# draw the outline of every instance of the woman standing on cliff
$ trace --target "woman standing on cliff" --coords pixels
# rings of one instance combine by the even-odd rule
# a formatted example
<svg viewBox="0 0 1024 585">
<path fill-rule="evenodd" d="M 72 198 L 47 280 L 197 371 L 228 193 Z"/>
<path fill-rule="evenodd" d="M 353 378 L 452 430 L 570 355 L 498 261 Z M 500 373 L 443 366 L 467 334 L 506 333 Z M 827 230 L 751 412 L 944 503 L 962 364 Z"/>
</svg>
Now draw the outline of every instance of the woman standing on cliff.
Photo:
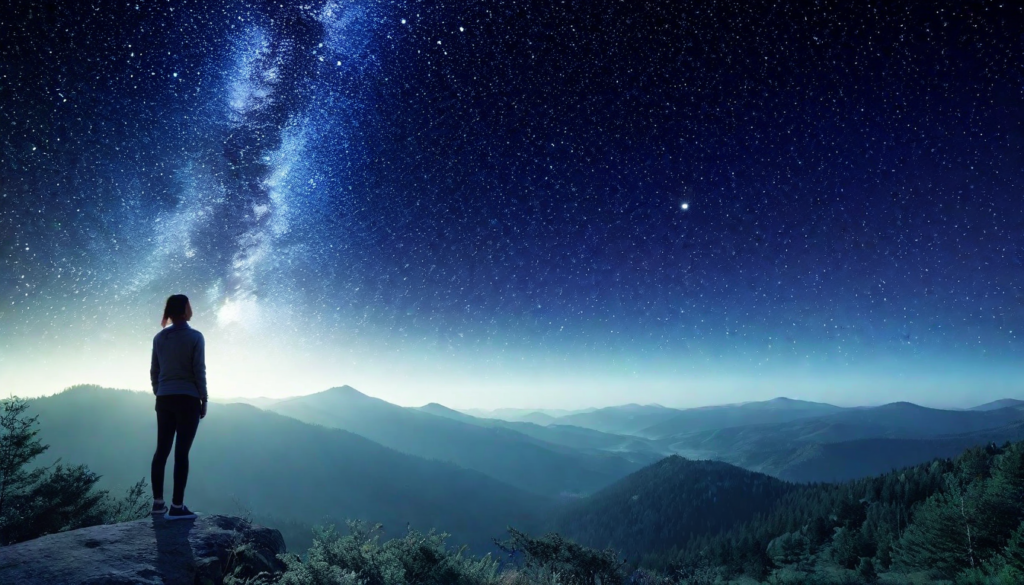
<svg viewBox="0 0 1024 585">
<path fill-rule="evenodd" d="M 201 418 L 205 417 L 207 410 L 207 395 L 205 361 L 205 342 L 202 334 L 188 325 L 193 312 L 186 295 L 176 294 L 167 299 L 161 323 L 163 328 L 154 338 L 150 373 L 153 391 L 156 396 L 157 429 L 157 446 L 152 462 L 151 474 L 154 499 L 153 514 L 161 514 L 168 520 L 196 518 L 196 514 L 190 511 L 183 502 L 189 467 L 188 455 Z M 173 441 L 175 448 L 172 501 L 169 509 L 163 498 L 165 467 Z"/>
</svg>

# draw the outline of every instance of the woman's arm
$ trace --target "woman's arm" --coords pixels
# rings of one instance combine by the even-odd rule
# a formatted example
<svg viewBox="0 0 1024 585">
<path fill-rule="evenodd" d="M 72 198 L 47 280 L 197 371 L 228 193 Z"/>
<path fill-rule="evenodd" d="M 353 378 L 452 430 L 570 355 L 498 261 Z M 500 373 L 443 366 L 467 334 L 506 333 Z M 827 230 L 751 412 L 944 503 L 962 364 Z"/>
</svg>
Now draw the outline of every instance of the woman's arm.
<svg viewBox="0 0 1024 585">
<path fill-rule="evenodd" d="M 194 348 L 193 359 L 193 374 L 195 379 L 195 383 L 200 396 L 201 401 L 204 403 L 208 400 L 207 389 L 205 358 L 205 340 L 201 333 L 200 333 L 196 344 Z"/>
<path fill-rule="evenodd" d="M 152 354 L 150 374 L 153 393 L 157 395 L 159 380 L 160 368 L 156 348 L 156 341 L 154 338 Z"/>
</svg>

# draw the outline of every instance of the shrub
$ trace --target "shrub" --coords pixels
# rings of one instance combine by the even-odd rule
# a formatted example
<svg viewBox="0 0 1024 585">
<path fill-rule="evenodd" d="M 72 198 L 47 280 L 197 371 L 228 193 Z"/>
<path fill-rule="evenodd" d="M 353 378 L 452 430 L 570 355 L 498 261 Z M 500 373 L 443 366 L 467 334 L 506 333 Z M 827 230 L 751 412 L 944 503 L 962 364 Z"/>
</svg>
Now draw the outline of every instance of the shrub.
<svg viewBox="0 0 1024 585">
<path fill-rule="evenodd" d="M 444 544 L 448 534 L 422 533 L 410 529 L 404 537 L 380 543 L 381 529 L 379 525 L 368 528 L 362 522 L 349 522 L 349 535 L 342 536 L 332 527 L 314 529 L 314 540 L 305 561 L 294 555 L 283 556 L 287 569 L 281 581 L 282 585 L 321 585 L 347 583 L 366 585 L 403 585 L 407 583 L 426 585 L 485 585 L 497 582 L 498 563 L 490 557 L 475 559 L 464 555 L 464 549 L 450 549 Z"/>
<path fill-rule="evenodd" d="M 505 541 L 496 543 L 504 551 L 509 554 L 511 560 L 522 562 L 528 570 L 549 572 L 557 576 L 561 585 L 590 585 L 597 583 L 604 585 L 623 585 L 624 581 L 622 570 L 624 565 L 613 550 L 599 551 L 585 547 L 554 533 L 538 538 L 531 538 L 522 532 L 509 528 L 510 538 Z"/>
<path fill-rule="evenodd" d="M 410 529 L 405 536 L 381 543 L 381 526 L 368 527 L 360 522 L 349 522 L 349 535 L 340 535 L 333 527 L 315 528 L 313 543 L 304 560 L 294 554 L 281 556 L 287 568 L 280 581 L 281 585 L 591 585 L 627 585 L 622 569 L 623 565 L 612 551 L 598 551 L 584 547 L 554 534 L 538 539 L 510 528 L 510 539 L 497 543 L 510 559 L 504 567 L 490 555 L 479 558 L 464 555 L 465 548 L 453 549 L 445 545 L 447 534 L 423 533 Z M 637 570 L 629 576 L 628 585 L 660 585 L 668 583 L 657 575 Z"/>
</svg>

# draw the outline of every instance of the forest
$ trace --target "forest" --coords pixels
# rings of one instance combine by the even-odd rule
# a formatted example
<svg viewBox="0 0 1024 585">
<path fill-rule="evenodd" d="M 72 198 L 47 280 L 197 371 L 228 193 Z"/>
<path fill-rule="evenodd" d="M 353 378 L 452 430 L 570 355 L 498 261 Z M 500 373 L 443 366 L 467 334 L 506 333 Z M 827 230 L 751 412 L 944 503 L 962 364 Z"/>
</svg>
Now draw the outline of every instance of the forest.
<svg viewBox="0 0 1024 585">
<path fill-rule="evenodd" d="M 971 448 L 955 459 L 940 459 L 872 478 L 842 483 L 799 486 L 780 497 L 770 509 L 749 522 L 711 534 L 697 536 L 643 556 L 639 564 L 698 583 L 708 572 L 725 581 L 741 576 L 781 583 L 858 581 L 913 582 L 920 580 L 943 580 L 961 583 L 1018 583 L 1024 581 L 1024 442 Z"/>
</svg>

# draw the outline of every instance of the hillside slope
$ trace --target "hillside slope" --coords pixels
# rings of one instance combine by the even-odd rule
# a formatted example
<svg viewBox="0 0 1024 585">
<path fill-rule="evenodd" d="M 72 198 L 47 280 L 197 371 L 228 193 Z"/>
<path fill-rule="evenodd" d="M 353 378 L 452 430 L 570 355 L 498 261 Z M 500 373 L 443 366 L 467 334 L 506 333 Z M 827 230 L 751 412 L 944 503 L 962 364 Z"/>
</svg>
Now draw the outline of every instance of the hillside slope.
<svg viewBox="0 0 1024 585">
<path fill-rule="evenodd" d="M 478 550 L 489 548 L 492 537 L 501 536 L 507 525 L 535 526 L 549 504 L 547 500 L 517 489 L 479 473 L 442 462 L 426 460 L 395 451 L 348 432 L 311 425 L 244 404 L 211 404 L 209 415 L 201 422 L 191 454 L 187 504 L 203 512 L 237 513 L 239 504 L 250 507 L 254 513 L 310 524 L 351 519 L 382 522 L 390 535 L 403 534 L 407 524 L 425 531 L 436 527 L 452 533 L 457 542 L 467 542 Z M 143 477 L 147 477 L 157 434 L 152 394 L 80 386 L 54 396 L 31 400 L 30 413 L 39 415 L 40 439 L 51 447 L 40 459 L 82 462 L 103 476 L 102 485 L 119 491 Z M 170 483 L 172 464 L 169 460 L 167 478 Z"/>
<path fill-rule="evenodd" d="M 678 456 L 671 456 L 641 470 L 572 506 L 558 517 L 554 524 L 555 529 L 585 544 L 599 548 L 610 547 L 632 558 L 685 545 L 692 538 L 730 528 L 768 511 L 780 498 L 798 487 L 763 474 L 755 473 L 724 463 L 712 461 L 691 461 Z"/>
</svg>

